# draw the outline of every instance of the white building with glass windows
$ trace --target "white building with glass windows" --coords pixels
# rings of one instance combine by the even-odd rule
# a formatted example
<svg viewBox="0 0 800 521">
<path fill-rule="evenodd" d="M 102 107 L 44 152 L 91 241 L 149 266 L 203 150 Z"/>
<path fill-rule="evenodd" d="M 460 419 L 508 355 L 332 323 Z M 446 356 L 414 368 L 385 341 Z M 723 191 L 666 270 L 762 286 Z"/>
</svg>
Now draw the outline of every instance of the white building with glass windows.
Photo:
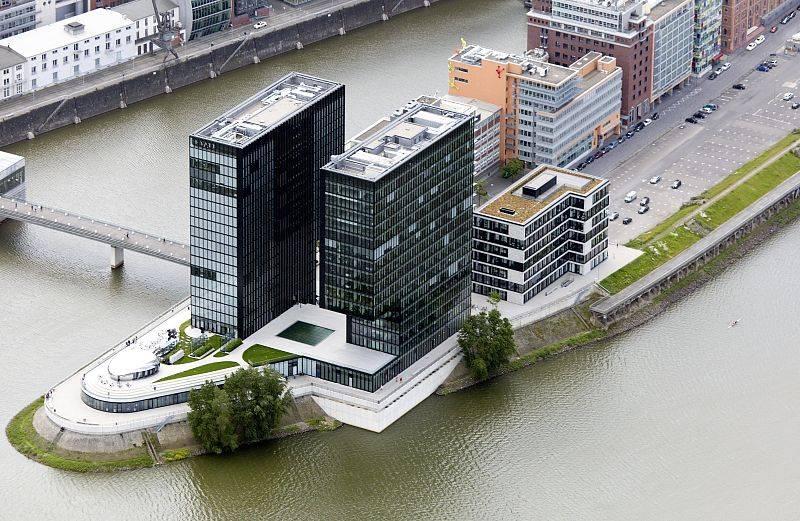
<svg viewBox="0 0 800 521">
<path fill-rule="evenodd" d="M 608 219 L 606 210 L 609 203 L 608 180 L 579 172 L 543 164 L 530 172 L 507 190 L 499 194 L 473 213 L 472 292 L 487 296 L 496 291 L 502 300 L 522 305 L 567 272 L 585 274 L 608 258 Z"/>
<path fill-rule="evenodd" d="M 133 21 L 123 14 L 112 10 L 99 9 L 0 40 L 0 48 L 6 47 L 24 58 L 20 74 L 22 81 L 17 83 L 11 95 L 16 95 L 40 89 L 59 82 L 92 73 L 98 70 L 128 61 L 136 56 L 136 34 Z"/>
<path fill-rule="evenodd" d="M 25 57 L 13 50 L 5 46 L 0 46 L 0 101 L 22 93 L 25 85 L 25 65 L 26 61 Z"/>
</svg>

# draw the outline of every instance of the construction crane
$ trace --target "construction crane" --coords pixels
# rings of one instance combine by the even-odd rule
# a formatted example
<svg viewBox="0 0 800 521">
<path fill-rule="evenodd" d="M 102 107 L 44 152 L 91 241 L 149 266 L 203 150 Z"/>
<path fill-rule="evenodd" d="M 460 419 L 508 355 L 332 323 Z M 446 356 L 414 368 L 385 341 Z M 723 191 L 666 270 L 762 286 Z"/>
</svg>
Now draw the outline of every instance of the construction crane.
<svg viewBox="0 0 800 521">
<path fill-rule="evenodd" d="M 173 42 L 178 33 L 169 13 L 167 12 L 159 13 L 156 0 L 152 0 L 152 4 L 154 12 L 157 29 L 156 33 L 148 37 L 148 40 L 152 42 L 157 47 L 166 51 L 164 62 L 168 59 L 170 53 L 178 60 L 178 56 L 173 46 Z"/>
</svg>

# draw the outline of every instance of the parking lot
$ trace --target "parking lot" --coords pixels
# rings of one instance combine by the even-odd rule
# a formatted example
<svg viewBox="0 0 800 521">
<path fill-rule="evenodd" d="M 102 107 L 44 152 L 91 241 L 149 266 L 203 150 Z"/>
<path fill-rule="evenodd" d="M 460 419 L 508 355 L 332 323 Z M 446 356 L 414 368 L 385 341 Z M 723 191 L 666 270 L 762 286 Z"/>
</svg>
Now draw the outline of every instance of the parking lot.
<svg viewBox="0 0 800 521">
<path fill-rule="evenodd" d="M 700 80 L 702 87 L 694 87 L 671 103 L 658 108 L 661 117 L 634 137 L 585 168 L 586 172 L 610 178 L 612 182 L 610 211 L 618 211 L 621 217 L 610 225 L 611 242 L 624 243 L 650 228 L 679 209 L 682 204 L 711 186 L 779 140 L 794 128 L 800 127 L 800 111 L 790 108 L 800 95 L 797 88 L 800 83 L 800 58 L 777 53 L 778 66 L 768 72 L 758 72 L 751 68 L 739 76 L 724 74 L 715 80 Z M 717 110 L 695 124 L 684 122 L 686 118 L 709 102 L 719 106 Z M 755 58 L 756 63 L 777 49 L 768 47 L 768 39 L 760 48 L 747 54 L 759 53 Z M 726 87 L 714 97 L 703 96 L 707 85 L 725 83 Z M 644 216 L 637 213 L 641 199 L 650 196 L 649 210 Z M 629 204 L 622 201 L 629 191 L 637 191 L 637 199 Z M 677 189 L 670 189 L 670 183 L 679 178 L 683 184 Z M 786 101 L 782 99 L 787 91 L 795 94 L 795 100 Z M 655 185 L 649 183 L 649 179 L 659 174 L 663 179 Z M 747 89 L 735 90 L 730 87 L 735 83 L 742 83 Z M 621 224 L 625 216 L 633 219 L 629 225 Z M 650 132 L 652 139 L 640 139 Z M 746 56 L 751 62 L 754 56 Z"/>
</svg>

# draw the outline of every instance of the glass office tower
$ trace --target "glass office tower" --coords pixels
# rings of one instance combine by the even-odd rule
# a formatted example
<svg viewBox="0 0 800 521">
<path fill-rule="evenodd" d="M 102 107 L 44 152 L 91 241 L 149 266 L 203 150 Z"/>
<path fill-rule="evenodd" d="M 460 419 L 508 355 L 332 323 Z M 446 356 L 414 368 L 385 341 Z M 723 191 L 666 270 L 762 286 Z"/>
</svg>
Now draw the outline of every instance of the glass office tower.
<svg viewBox="0 0 800 521">
<path fill-rule="evenodd" d="M 393 378 L 458 330 L 470 311 L 470 258 L 474 145 L 472 116 L 453 112 L 429 105 L 417 105 L 382 121 L 358 138 L 360 143 L 322 168 L 325 186 L 322 306 L 347 315 L 347 342 L 395 355 L 396 359 L 374 376 L 374 390 Z"/>
<path fill-rule="evenodd" d="M 192 325 L 224 336 L 245 338 L 297 303 L 316 303 L 316 249 L 321 217 L 319 210 L 320 188 L 319 169 L 331 156 L 342 152 L 344 144 L 344 85 L 296 73 L 291 73 L 210 123 L 190 137 L 190 217 Z"/>
</svg>

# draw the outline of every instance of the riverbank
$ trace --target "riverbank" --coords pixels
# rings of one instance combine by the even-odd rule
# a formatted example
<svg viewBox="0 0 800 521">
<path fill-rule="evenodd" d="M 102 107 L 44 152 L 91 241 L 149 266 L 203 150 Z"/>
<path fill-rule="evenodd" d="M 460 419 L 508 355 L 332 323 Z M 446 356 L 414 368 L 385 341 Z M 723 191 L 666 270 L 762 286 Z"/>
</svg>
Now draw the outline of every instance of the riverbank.
<svg viewBox="0 0 800 521">
<path fill-rule="evenodd" d="M 710 260 L 693 272 L 671 284 L 652 300 L 624 318 L 611 324 L 608 328 L 599 327 L 592 320 L 590 305 L 604 297 L 595 292 L 580 304 L 540 321 L 515 330 L 515 339 L 518 345 L 518 356 L 511 359 L 507 364 L 484 380 L 475 379 L 462 361 L 437 391 L 438 395 L 450 394 L 535 364 L 575 349 L 589 347 L 631 331 L 663 313 L 667 308 L 683 299 L 722 273 L 773 236 L 775 232 L 800 220 L 800 200 L 795 200 L 721 250 Z"/>
<path fill-rule="evenodd" d="M 157 432 L 149 429 L 111 435 L 83 435 L 61 429 L 48 418 L 43 409 L 44 400 L 40 397 L 14 416 L 6 428 L 6 437 L 16 450 L 30 459 L 54 468 L 76 472 L 106 472 L 144 468 L 206 454 L 203 448 L 194 438 L 187 421 L 167 424 Z M 329 431 L 340 427 L 341 423 L 327 416 L 310 397 L 303 397 L 293 401 L 289 411 L 284 415 L 279 426 L 270 438 L 258 443 L 314 431 Z"/>
</svg>

